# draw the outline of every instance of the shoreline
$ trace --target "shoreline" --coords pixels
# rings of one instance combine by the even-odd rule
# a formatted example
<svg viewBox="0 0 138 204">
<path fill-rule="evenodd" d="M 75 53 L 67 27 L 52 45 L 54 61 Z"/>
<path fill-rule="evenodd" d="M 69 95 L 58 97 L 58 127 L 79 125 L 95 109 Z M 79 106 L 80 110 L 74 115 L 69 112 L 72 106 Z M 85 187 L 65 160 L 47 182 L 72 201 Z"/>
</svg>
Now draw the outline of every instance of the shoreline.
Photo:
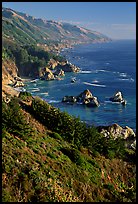
<svg viewBox="0 0 138 204">
<path fill-rule="evenodd" d="M 7 84 L 9 83 L 4 83 L 2 86 L 2 93 L 3 91 L 6 92 L 11 95 L 19 95 L 20 91 L 21 90 L 15 90 L 15 88 L 9 85 Z M 36 79 L 37 78 L 32 77 L 34 78 L 28 77 L 20 77 L 23 82 L 29 82 Z M 72 45 L 71 47 L 61 48 L 60 51 L 61 53 L 62 49 L 70 49 L 68 50 L 72 49 Z M 76 43 L 73 47 L 77 46 L 76 45 L 80 45 L 83 43 L 79 43 L 77 44 Z M 98 127 L 102 125 L 100 125 L 95 125 L 95 127 Z M 133 129 L 136 134 L 136 128 Z M 100 43 L 108 43 L 106 42 L 97 42 Z M 91 43 L 94 44 L 94 43 L 95 42 Z M 87 44 L 89 43 L 84 43 Z M 103 125 L 106 126 L 108 125 Z M 123 127 L 125 126 L 120 126 Z M 3 88 L 4 86 L 4 90 Z"/>
</svg>

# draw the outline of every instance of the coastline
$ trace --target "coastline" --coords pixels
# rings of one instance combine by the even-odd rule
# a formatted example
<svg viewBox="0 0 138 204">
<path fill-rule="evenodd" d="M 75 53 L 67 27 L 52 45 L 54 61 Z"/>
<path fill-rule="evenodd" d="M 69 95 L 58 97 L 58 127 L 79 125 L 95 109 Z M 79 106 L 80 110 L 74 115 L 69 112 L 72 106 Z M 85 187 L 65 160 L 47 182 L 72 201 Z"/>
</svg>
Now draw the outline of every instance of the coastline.
<svg viewBox="0 0 138 204">
<path fill-rule="evenodd" d="M 3 88 L 4 86 L 4 92 L 6 92 L 11 95 L 15 95 L 18 96 L 20 92 L 20 91 L 14 89 L 14 88 L 7 84 L 4 84 Z M 30 82 L 28 81 L 34 80 L 34 78 L 28 77 L 21 77 L 21 80 L 24 82 Z M 136 133 L 136 129 L 133 129 L 135 133 Z M 70 47 L 66 48 L 68 49 L 72 48 Z M 63 49 L 64 49 L 63 47 L 60 51 Z M 80 43 L 76 44 L 77 45 Z M 100 126 L 99 124 L 98 126 Z"/>
</svg>

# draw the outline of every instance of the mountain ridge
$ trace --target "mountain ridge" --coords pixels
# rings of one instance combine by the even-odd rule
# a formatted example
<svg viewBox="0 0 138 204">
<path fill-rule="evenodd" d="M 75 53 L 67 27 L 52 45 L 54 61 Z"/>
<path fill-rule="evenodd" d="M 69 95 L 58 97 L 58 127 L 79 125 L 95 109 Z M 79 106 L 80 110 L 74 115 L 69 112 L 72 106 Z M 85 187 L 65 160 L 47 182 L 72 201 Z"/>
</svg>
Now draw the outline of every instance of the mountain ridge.
<svg viewBox="0 0 138 204">
<path fill-rule="evenodd" d="M 20 12 L 14 10 L 9 8 L 2 8 L 3 31 L 3 37 L 6 38 L 14 40 L 23 44 L 29 42 L 29 40 L 32 42 L 43 44 L 48 44 L 48 42 L 69 43 L 73 43 L 73 42 L 77 43 L 94 42 L 100 42 L 107 41 L 111 40 L 111 39 L 104 35 L 96 31 L 94 31 L 78 26 L 67 23 L 63 23 L 53 20 L 47 20 L 39 18 L 36 18 L 27 14 Z M 25 39 L 23 43 L 21 36 L 23 35 Z M 6 30 L 10 29 L 10 33 Z M 26 35 L 23 33 L 25 31 Z"/>
</svg>

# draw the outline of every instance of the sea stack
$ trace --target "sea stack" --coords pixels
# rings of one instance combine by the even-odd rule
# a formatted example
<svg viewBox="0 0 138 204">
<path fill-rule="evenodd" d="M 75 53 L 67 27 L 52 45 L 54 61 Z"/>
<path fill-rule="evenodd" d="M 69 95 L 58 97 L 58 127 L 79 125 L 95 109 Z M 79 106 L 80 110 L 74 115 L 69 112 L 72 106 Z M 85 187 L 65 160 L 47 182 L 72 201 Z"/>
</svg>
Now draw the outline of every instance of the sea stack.
<svg viewBox="0 0 138 204">
<path fill-rule="evenodd" d="M 83 104 L 84 105 L 88 106 L 89 107 L 98 107 L 100 105 L 98 100 L 97 97 L 93 96 L 93 94 L 87 89 L 85 90 L 77 96 L 67 96 L 63 97 L 62 102 L 74 103 L 78 102 Z"/>
<path fill-rule="evenodd" d="M 122 104 L 122 105 L 126 105 L 126 100 L 124 99 L 121 91 L 117 91 L 113 96 L 108 99 L 113 102 L 118 102 Z"/>
</svg>

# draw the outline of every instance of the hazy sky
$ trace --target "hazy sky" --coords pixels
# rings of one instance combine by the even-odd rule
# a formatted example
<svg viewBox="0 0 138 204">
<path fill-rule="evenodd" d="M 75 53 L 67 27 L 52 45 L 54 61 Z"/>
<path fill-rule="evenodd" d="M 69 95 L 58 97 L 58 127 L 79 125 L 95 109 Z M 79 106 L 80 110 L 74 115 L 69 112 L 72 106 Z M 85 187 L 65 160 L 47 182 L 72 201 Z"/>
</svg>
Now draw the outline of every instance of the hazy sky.
<svg viewBox="0 0 138 204">
<path fill-rule="evenodd" d="M 136 2 L 2 2 L 2 6 L 8 8 L 18 11 L 26 13 L 33 16 L 37 18 L 41 18 L 49 20 L 61 21 L 75 24 L 93 30 L 98 31 L 104 34 L 113 39 L 136 39 Z"/>
</svg>

